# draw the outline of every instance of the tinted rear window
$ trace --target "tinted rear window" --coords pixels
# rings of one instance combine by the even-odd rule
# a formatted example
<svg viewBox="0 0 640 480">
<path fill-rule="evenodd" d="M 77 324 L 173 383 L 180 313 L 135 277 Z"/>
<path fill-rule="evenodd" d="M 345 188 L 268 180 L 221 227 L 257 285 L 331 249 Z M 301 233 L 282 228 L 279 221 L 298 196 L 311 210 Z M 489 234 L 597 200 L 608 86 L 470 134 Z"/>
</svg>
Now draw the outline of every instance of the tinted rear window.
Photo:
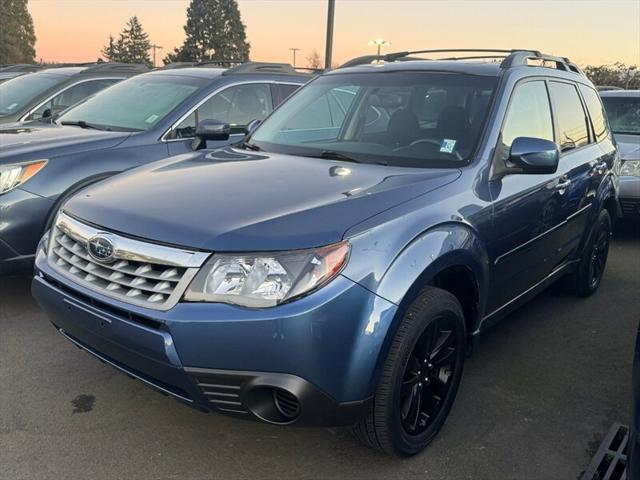
<svg viewBox="0 0 640 480">
<path fill-rule="evenodd" d="M 589 137 L 586 116 L 576 88 L 573 84 L 556 82 L 550 82 L 549 87 L 558 125 L 557 138 L 561 151 L 565 151 L 581 147 L 589 143 Z"/>
</svg>

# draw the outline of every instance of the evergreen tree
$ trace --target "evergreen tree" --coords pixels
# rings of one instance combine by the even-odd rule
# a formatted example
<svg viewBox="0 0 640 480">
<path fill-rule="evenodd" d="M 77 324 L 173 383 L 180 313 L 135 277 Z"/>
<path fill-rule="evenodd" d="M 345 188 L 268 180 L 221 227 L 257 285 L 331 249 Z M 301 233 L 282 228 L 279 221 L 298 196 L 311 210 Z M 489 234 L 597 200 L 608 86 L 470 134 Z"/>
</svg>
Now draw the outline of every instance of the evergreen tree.
<svg viewBox="0 0 640 480">
<path fill-rule="evenodd" d="M 110 33 L 107 45 L 101 50 L 102 57 L 109 61 L 120 61 L 119 47 L 117 42 Z"/>
<path fill-rule="evenodd" d="M 32 18 L 27 9 L 27 0 L 0 0 L 0 64 L 17 63 L 34 63 L 35 59 L 35 36 Z"/>
<path fill-rule="evenodd" d="M 169 63 L 178 61 L 193 62 L 199 62 L 221 60 L 228 60 L 241 62 L 249 59 L 250 44 L 246 40 L 245 26 L 243 25 L 236 0 L 192 0 L 187 10 L 187 22 L 184 28 L 186 34 L 186 38 L 183 45 L 165 57 L 164 62 Z"/>
<path fill-rule="evenodd" d="M 109 61 L 128 63 L 142 63 L 151 64 L 151 60 L 149 55 L 150 43 L 148 37 L 137 17 L 133 16 L 127 23 L 117 41 L 110 34 L 107 45 L 102 50 L 102 55 Z"/>
</svg>

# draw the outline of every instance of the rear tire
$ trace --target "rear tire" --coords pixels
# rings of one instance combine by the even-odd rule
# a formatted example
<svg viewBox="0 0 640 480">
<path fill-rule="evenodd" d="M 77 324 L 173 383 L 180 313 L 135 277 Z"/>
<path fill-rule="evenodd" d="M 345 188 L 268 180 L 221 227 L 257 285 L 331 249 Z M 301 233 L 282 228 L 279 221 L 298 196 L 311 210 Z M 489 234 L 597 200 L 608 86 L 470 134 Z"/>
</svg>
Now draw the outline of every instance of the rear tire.
<svg viewBox="0 0 640 480">
<path fill-rule="evenodd" d="M 397 456 L 410 456 L 419 453 L 431 443 L 443 425 L 454 402 L 462 375 L 465 354 L 466 332 L 463 310 L 457 298 L 447 291 L 433 287 L 426 287 L 409 306 L 395 335 L 384 365 L 379 383 L 369 410 L 363 419 L 352 428 L 355 436 L 369 447 Z"/>
<path fill-rule="evenodd" d="M 597 219 L 590 233 L 589 238 L 577 268 L 573 273 L 566 277 L 566 284 L 570 292 L 580 296 L 587 297 L 596 292 L 600 285 L 605 270 L 612 230 L 612 224 L 609 212 L 604 208 L 599 214 Z"/>
</svg>

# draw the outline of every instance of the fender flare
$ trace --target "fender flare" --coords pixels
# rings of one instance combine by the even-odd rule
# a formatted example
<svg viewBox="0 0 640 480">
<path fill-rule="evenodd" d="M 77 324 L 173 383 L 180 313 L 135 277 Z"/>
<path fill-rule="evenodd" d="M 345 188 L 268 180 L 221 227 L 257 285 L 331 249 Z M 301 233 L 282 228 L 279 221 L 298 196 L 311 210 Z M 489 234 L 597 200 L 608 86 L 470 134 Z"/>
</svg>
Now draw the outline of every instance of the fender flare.
<svg viewBox="0 0 640 480">
<path fill-rule="evenodd" d="M 478 305 L 476 318 L 470 320 L 470 333 L 474 332 L 484 311 L 485 302 L 489 281 L 489 259 L 488 254 L 476 231 L 469 224 L 458 222 L 451 222 L 438 225 L 425 231 L 413 239 L 394 259 L 383 275 L 378 285 L 377 294 L 400 307 L 399 316 L 403 314 L 405 308 L 425 285 L 429 284 L 439 273 L 450 267 L 464 267 L 470 273 L 476 284 Z"/>
</svg>

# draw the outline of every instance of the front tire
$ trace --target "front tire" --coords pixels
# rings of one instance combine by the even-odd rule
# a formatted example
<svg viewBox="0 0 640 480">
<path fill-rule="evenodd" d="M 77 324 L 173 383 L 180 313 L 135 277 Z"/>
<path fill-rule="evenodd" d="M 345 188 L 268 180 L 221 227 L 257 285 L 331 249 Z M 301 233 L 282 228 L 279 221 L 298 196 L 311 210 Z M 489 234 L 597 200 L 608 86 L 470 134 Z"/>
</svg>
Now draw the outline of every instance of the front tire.
<svg viewBox="0 0 640 480">
<path fill-rule="evenodd" d="M 466 334 L 463 310 L 457 298 L 445 290 L 428 286 L 409 306 L 396 333 L 385 362 L 372 404 L 367 414 L 353 429 L 356 437 L 372 448 L 397 456 L 409 456 L 417 454 L 431 443 L 445 422 L 456 396 L 463 370 Z"/>
<path fill-rule="evenodd" d="M 600 285 L 605 270 L 612 230 L 612 224 L 609 212 L 604 208 L 599 214 L 593 227 L 576 271 L 569 275 L 566 281 L 570 291 L 580 296 L 586 297 L 595 293 Z"/>
</svg>

